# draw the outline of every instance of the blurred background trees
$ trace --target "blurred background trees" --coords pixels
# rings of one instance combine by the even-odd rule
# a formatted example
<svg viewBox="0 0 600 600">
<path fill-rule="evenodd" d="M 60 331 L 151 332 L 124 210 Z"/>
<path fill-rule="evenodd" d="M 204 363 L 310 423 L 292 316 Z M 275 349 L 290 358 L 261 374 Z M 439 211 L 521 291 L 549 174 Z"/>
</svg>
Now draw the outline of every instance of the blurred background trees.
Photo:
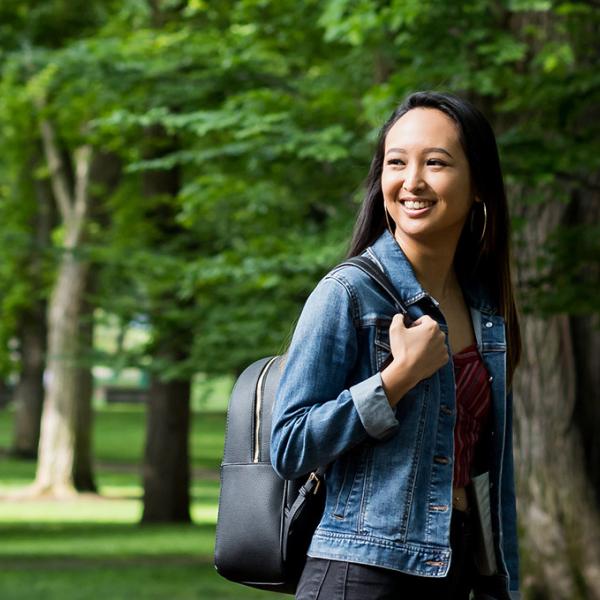
<svg viewBox="0 0 600 600">
<path fill-rule="evenodd" d="M 485 112 L 497 132 L 514 219 L 515 257 L 525 339 L 524 361 L 515 385 L 515 435 L 524 587 L 532 598 L 600 598 L 598 389 L 599 231 L 598 35 L 600 11 L 596 3 L 535 0 L 469 0 L 463 3 L 362 0 L 293 1 L 243 0 L 157 0 L 99 1 L 29 0 L 0 6 L 0 237 L 3 253 L 0 263 L 0 369 L 14 408 L 14 454 L 38 458 L 37 477 L 30 493 L 64 495 L 95 489 L 91 451 L 93 366 L 136 367 L 149 374 L 143 521 L 189 521 L 189 457 L 190 395 L 194 376 L 235 375 L 254 358 L 282 351 L 305 297 L 321 275 L 344 256 L 378 127 L 408 91 L 437 88 L 467 96 Z M 114 353 L 102 353 L 93 342 L 94 331 L 108 319 L 120 340 Z M 140 324 L 149 334 L 132 349 L 122 342 Z"/>
</svg>

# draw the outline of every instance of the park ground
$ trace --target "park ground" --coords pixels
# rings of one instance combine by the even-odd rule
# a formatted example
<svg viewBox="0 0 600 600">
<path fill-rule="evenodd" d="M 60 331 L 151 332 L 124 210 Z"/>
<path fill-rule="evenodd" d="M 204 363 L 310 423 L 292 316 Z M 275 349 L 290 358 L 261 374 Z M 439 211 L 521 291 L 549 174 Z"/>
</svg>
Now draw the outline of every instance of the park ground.
<svg viewBox="0 0 600 600">
<path fill-rule="evenodd" d="M 32 482 L 35 472 L 35 462 L 11 459 L 7 454 L 12 428 L 12 412 L 6 409 L 0 411 L 0 573 L 0 600 L 70 600 L 205 599 L 218 600 L 291 598 L 282 595 L 258 591 L 226 581 L 215 572 L 213 564 L 214 541 L 219 488 L 219 464 L 222 456 L 225 416 L 223 412 L 194 412 L 190 447 L 193 467 L 191 525 L 140 525 L 142 506 L 141 467 L 144 439 L 145 413 L 143 407 L 123 407 L 106 407 L 96 410 L 94 430 L 95 464 L 99 495 L 84 495 L 72 500 L 10 500 L 14 492 Z"/>
</svg>

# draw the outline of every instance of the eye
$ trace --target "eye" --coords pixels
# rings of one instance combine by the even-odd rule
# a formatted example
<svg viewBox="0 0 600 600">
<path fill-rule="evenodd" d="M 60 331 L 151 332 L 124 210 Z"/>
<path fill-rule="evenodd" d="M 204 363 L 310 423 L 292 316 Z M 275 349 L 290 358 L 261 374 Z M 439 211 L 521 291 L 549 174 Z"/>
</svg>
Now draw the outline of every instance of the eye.
<svg viewBox="0 0 600 600">
<path fill-rule="evenodd" d="M 445 166 L 448 164 L 443 161 L 439 159 L 428 159 L 427 162 L 428 165 L 437 166 Z"/>
<path fill-rule="evenodd" d="M 397 158 L 387 159 L 387 164 L 390 165 L 398 166 L 399 165 L 404 165 L 404 161 L 401 159 Z"/>
</svg>

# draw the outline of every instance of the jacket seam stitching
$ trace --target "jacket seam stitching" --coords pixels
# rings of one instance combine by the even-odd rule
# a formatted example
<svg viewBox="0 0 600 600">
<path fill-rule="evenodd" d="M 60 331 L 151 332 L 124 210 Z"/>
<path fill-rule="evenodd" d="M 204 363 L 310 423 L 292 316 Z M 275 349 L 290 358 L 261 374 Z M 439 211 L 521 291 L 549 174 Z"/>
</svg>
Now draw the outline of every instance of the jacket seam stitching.
<svg viewBox="0 0 600 600">
<path fill-rule="evenodd" d="M 353 322 L 357 329 L 359 325 L 359 316 L 358 299 L 355 293 L 350 284 L 336 273 L 337 274 L 331 274 L 326 276 L 326 279 L 331 279 L 335 281 L 343 287 L 348 295 L 350 299 L 351 303 L 351 310 Z"/>
</svg>

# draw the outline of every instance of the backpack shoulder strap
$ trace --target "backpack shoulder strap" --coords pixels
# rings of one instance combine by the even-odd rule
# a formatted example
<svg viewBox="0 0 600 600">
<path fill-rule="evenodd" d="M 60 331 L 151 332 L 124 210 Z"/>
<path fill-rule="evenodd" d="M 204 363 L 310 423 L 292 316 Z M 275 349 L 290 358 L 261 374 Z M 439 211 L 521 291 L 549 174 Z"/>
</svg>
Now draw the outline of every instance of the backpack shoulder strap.
<svg viewBox="0 0 600 600">
<path fill-rule="evenodd" d="M 407 317 L 407 310 L 403 302 L 399 297 L 396 291 L 387 276 L 374 261 L 364 256 L 356 256 L 348 259 L 339 265 L 338 268 L 345 266 L 353 266 L 358 268 L 371 277 L 387 294 L 393 301 L 398 311 Z"/>
</svg>

